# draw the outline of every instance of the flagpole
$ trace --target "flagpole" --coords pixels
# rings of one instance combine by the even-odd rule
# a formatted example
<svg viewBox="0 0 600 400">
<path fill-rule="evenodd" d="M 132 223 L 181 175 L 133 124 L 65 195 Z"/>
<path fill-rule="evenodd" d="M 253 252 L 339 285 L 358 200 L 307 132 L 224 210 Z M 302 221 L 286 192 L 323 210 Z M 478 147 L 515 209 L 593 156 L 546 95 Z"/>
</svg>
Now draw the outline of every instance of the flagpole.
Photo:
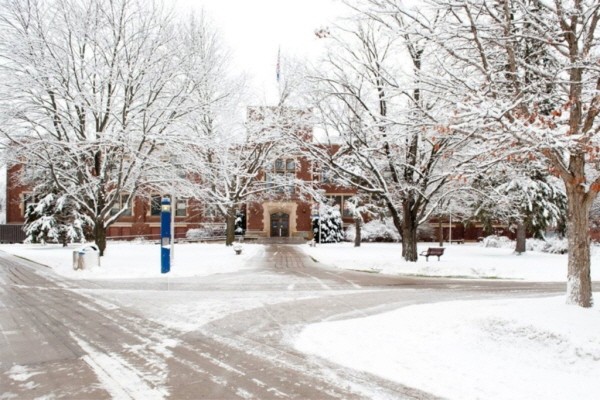
<svg viewBox="0 0 600 400">
<path fill-rule="evenodd" d="M 281 99 L 282 95 L 281 90 L 281 47 L 279 44 L 278 49 L 277 55 L 276 70 L 276 76 L 278 96 L 278 103 L 281 103 Z"/>
</svg>

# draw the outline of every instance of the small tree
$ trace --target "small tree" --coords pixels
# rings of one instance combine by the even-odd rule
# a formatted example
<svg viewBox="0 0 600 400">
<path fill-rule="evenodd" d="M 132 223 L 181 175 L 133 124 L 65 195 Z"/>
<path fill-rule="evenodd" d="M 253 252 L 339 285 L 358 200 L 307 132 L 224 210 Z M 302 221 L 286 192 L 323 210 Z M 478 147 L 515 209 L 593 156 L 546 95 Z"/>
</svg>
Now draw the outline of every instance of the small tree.
<svg viewBox="0 0 600 400">
<path fill-rule="evenodd" d="M 493 221 L 499 221 L 510 224 L 516 229 L 517 237 L 515 252 L 519 254 L 526 252 L 526 231 L 538 238 L 543 238 L 544 233 L 549 226 L 564 226 L 567 210 L 566 194 L 559 180 L 542 169 L 539 163 L 529 162 L 525 165 L 499 164 L 476 177 L 472 185 L 482 193 L 474 207 L 474 217 L 490 227 Z"/>
<path fill-rule="evenodd" d="M 236 213 L 235 224 L 235 235 L 244 235 L 246 230 L 246 214 L 243 212 L 239 211 Z"/>
<path fill-rule="evenodd" d="M 370 201 L 366 196 L 356 195 L 347 199 L 345 203 L 354 221 L 354 247 L 360 247 L 362 240 L 362 227 L 364 223 L 363 215 L 373 215 L 377 211 L 381 212 L 383 209 L 375 203 Z"/>
<path fill-rule="evenodd" d="M 321 205 L 321 213 L 320 218 L 313 218 L 313 231 L 316 242 L 323 243 L 336 243 L 342 241 L 343 239 L 342 221 L 339 207 L 326 205 Z"/>
<path fill-rule="evenodd" d="M 25 215 L 25 222 L 23 228 L 27 235 L 27 240 L 33 243 L 57 242 L 66 247 L 69 242 L 84 241 L 84 227 L 86 224 L 85 220 L 78 211 L 74 203 L 64 196 L 60 196 L 54 193 L 50 193 L 45 196 L 35 205 L 32 204 L 27 207 Z"/>
</svg>

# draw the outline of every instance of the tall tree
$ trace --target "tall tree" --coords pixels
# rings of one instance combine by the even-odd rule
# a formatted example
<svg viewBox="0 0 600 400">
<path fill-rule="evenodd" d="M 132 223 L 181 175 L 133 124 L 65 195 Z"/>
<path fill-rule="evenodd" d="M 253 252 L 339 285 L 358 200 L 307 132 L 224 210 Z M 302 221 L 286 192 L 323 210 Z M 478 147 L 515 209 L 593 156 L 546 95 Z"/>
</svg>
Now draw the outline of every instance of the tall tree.
<svg viewBox="0 0 600 400">
<path fill-rule="evenodd" d="M 515 153 L 546 162 L 551 171 L 563 180 L 566 189 L 568 209 L 567 227 L 569 246 L 567 282 L 567 302 L 585 307 L 593 305 L 590 272 L 590 240 L 588 225 L 590 208 L 600 189 L 598 166 L 600 143 L 600 125 L 598 117 L 600 110 L 600 42 L 598 35 L 600 4 L 595 0 L 557 0 L 552 2 L 536 0 L 508 0 L 499 2 L 494 0 L 433 0 L 419 12 L 405 13 L 413 16 L 412 23 L 427 27 L 427 38 L 435 40 L 439 56 L 447 72 L 439 81 L 440 90 L 456 102 L 456 119 L 448 128 L 465 133 L 477 131 L 489 143 L 494 143 L 496 155 L 503 154 L 507 157 Z M 444 20 L 434 25 L 424 23 L 427 13 L 426 9 L 444 13 Z"/>
<path fill-rule="evenodd" d="M 299 166 L 296 161 L 292 167 L 286 165 L 287 174 L 271 174 L 276 159 L 289 158 L 294 156 L 282 138 L 284 132 L 306 130 L 306 125 L 302 125 L 304 111 L 282 107 L 257 107 L 248 109 L 247 121 L 243 126 L 243 130 L 238 127 L 235 131 L 223 130 L 214 124 L 206 125 L 197 132 L 201 150 L 195 153 L 193 161 L 188 164 L 188 170 L 200 178 L 193 188 L 196 197 L 203 199 L 207 203 L 215 205 L 226 220 L 227 232 L 226 245 L 231 245 L 234 240 L 236 211 L 244 204 L 269 197 L 276 197 L 282 193 L 291 193 L 295 183 L 295 176 L 290 178 Z"/>
<path fill-rule="evenodd" d="M 247 99 L 245 77 L 232 69 L 230 56 L 217 33 L 211 26 L 205 15 L 190 18 L 185 31 L 185 44 L 198 60 L 196 64 L 202 68 L 192 79 L 195 83 L 191 96 L 201 106 L 189 114 L 181 128 L 186 132 L 187 140 L 170 146 L 170 152 L 183 173 L 175 190 L 185 196 L 197 198 L 202 202 L 215 208 L 226 222 L 226 245 L 232 245 L 235 239 L 235 223 L 237 215 L 243 205 L 270 194 L 276 186 L 282 188 L 294 183 L 280 180 L 265 182 L 265 171 L 280 154 L 291 154 L 282 150 L 288 147 L 282 140 L 282 132 L 287 130 L 302 129 L 302 111 L 287 107 L 287 103 L 291 98 L 291 90 L 296 87 L 287 72 L 281 86 L 281 99 L 277 107 L 252 107 L 245 110 L 242 106 Z"/>
<path fill-rule="evenodd" d="M 315 84 L 315 109 L 324 132 L 313 145 L 308 146 L 300 141 L 315 164 L 325 164 L 336 176 L 339 182 L 356 188 L 360 193 L 373 195 L 383 203 L 402 238 L 402 255 L 406 261 L 417 261 L 417 227 L 428 218 L 444 194 L 447 183 L 460 174 L 460 168 L 469 158 L 466 151 L 468 139 L 448 134 L 442 127 L 448 108 L 443 98 L 430 95 L 428 77 L 436 72 L 429 68 L 429 60 L 436 56 L 428 50 L 428 41 L 405 30 L 403 21 L 399 20 L 392 26 L 370 17 L 362 12 L 349 27 L 332 29 L 326 36 L 331 43 L 325 61 L 311 77 Z"/>
<path fill-rule="evenodd" d="M 165 144 L 175 141 L 179 135 L 173 124 L 196 106 L 188 95 L 193 89 L 194 82 L 190 79 L 190 57 L 181 46 L 173 27 L 171 16 L 159 3 L 151 0 L 59 0 L 35 1 L 4 0 L 0 9 L 0 115 L 2 119 L 1 131 L 11 148 L 12 162 L 47 171 L 58 191 L 77 204 L 78 209 L 93 223 L 93 235 L 102 255 L 106 247 L 106 230 L 128 208 L 133 198 L 145 182 L 150 170 L 159 166 L 167 168 L 160 156 Z M 113 212 L 117 204 L 119 212 Z"/>
</svg>

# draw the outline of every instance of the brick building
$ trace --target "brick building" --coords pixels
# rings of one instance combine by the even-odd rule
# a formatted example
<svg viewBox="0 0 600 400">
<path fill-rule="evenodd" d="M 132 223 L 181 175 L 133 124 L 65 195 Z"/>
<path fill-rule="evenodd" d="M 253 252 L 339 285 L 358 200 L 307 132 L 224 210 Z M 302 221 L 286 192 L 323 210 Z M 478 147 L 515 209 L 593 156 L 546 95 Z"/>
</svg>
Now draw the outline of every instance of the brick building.
<svg viewBox="0 0 600 400">
<path fill-rule="evenodd" d="M 312 227 L 311 214 L 313 210 L 313 203 L 302 200 L 297 187 L 291 184 L 287 187 L 275 186 L 264 201 L 258 201 L 243 205 L 240 211 L 245 214 L 247 236 L 270 238 L 268 237 L 312 238 Z M 325 172 L 316 170 L 306 159 L 298 155 L 292 155 L 269 162 L 270 167 L 258 176 L 268 184 L 270 180 L 280 179 L 299 180 L 324 189 L 331 202 L 340 206 L 345 223 L 351 223 L 352 219 L 345 204 L 346 199 L 353 194 L 354 190 L 334 185 Z M 107 237 L 124 239 L 137 237 L 156 238 L 160 236 L 160 200 L 166 194 L 140 190 L 140 194 L 127 206 L 127 210 L 108 228 Z M 202 227 L 210 231 L 222 233 L 225 221 L 215 207 L 194 199 L 176 198 L 173 206 L 176 238 L 185 237 L 187 230 Z M 6 202 L 6 223 L 13 225 L 23 225 L 28 204 L 35 204 L 28 188 L 19 184 L 17 177 L 23 165 L 16 165 L 7 169 Z M 249 108 L 249 119 L 260 120 L 273 113 L 271 108 Z M 312 140 L 312 127 L 298 128 L 297 133 L 307 140 Z M 121 202 L 114 207 L 115 213 L 125 205 L 127 195 L 122 195 Z M 294 117 L 301 116 L 307 111 L 297 110 L 285 110 Z"/>
<path fill-rule="evenodd" d="M 292 184 L 287 187 L 274 187 L 265 200 L 253 202 L 243 205 L 240 211 L 245 215 L 246 235 L 261 238 L 282 237 L 312 239 L 312 226 L 311 215 L 314 211 L 314 205 L 310 202 L 302 199 L 296 187 Z M 316 168 L 300 155 L 292 155 L 272 160 L 269 168 L 258 177 L 268 183 L 276 174 L 278 179 L 300 180 L 324 190 L 331 203 L 339 205 L 344 225 L 354 223 L 345 201 L 355 193 L 354 189 L 341 187 L 333 183 L 326 170 Z M 165 194 L 141 190 L 139 195 L 128 206 L 126 212 L 108 228 L 107 237 L 115 239 L 130 239 L 138 237 L 155 238 L 160 237 L 160 201 Z M 223 233 L 225 221 L 215 207 L 194 199 L 176 198 L 173 206 L 176 238 L 184 237 L 189 229 L 205 228 L 209 231 Z M 465 224 L 442 217 L 440 221 L 435 218 L 425 225 L 424 233 L 420 235 L 419 240 L 438 241 L 440 236 L 444 239 L 475 241 L 484 236 L 482 224 Z M 25 209 L 34 201 L 27 187 L 18 184 L 17 176 L 22 166 L 17 165 L 7 168 L 6 190 L 6 223 L 10 225 L 20 225 L 24 223 Z M 504 225 L 499 224 L 493 228 L 497 234 L 515 237 L 513 233 Z M 304 128 L 297 133 L 304 136 L 306 140 L 312 140 L 312 129 Z M 249 109 L 249 118 L 261 118 L 261 109 Z M 113 212 L 119 211 L 128 196 L 122 195 L 121 204 L 116 204 Z M 600 229 L 596 229 L 594 238 L 600 237 Z"/>
<path fill-rule="evenodd" d="M 266 200 L 245 205 L 241 210 L 246 216 L 246 234 L 255 237 L 299 237 L 307 239 L 312 238 L 311 227 L 311 213 L 313 205 L 309 202 L 300 199 L 293 186 L 271 196 Z M 158 193 L 147 193 L 136 197 L 123 215 L 108 228 L 108 238 L 129 238 L 140 237 L 155 238 L 160 236 L 160 201 L 164 194 Z M 352 220 L 345 205 L 346 199 L 352 195 L 353 191 L 330 184 L 324 174 L 315 174 L 306 159 L 296 158 L 277 159 L 273 162 L 274 170 L 264 174 L 267 180 L 270 173 L 287 174 L 296 179 L 312 182 L 322 187 L 332 202 L 339 205 L 344 219 L 348 224 Z M 184 237 L 189 229 L 205 227 L 218 231 L 224 226 L 224 218 L 218 214 L 216 208 L 194 199 L 176 199 L 173 208 L 175 215 L 175 234 L 177 238 Z M 7 169 L 7 191 L 6 196 L 7 224 L 23 225 L 26 207 L 34 202 L 28 188 L 18 184 L 15 178 L 18 174 L 21 166 L 14 166 Z M 115 204 L 115 212 L 121 208 L 122 204 Z M 127 198 L 123 194 L 123 202 Z"/>
</svg>

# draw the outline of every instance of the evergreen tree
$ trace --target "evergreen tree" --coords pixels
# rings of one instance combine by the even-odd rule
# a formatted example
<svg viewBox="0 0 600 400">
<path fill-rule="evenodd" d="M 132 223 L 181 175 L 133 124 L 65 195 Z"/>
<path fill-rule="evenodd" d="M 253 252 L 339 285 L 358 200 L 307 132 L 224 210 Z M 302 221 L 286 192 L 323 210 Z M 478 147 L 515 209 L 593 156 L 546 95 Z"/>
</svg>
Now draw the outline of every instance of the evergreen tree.
<svg viewBox="0 0 600 400">
<path fill-rule="evenodd" d="M 322 212 L 320 218 L 313 218 L 313 230 L 315 241 L 319 243 L 334 243 L 341 242 L 343 238 L 342 221 L 339 207 L 335 206 L 321 205 Z M 320 232 L 319 229 L 319 224 L 320 226 Z"/>
<path fill-rule="evenodd" d="M 537 238 L 543 239 L 545 231 L 551 226 L 557 227 L 560 233 L 564 229 L 567 212 L 566 194 L 559 181 L 541 168 L 532 167 L 533 163 L 529 163 L 527 168 L 507 164 L 499 165 L 485 174 L 481 174 L 474 180 L 473 187 L 482 193 L 475 207 L 474 217 L 484 225 L 484 230 L 490 233 L 493 222 L 501 222 L 510 224 L 517 229 L 517 253 L 525 252 L 525 231 Z"/>
<path fill-rule="evenodd" d="M 246 231 L 246 215 L 244 212 L 238 211 L 236 212 L 235 225 L 235 235 L 244 235 Z"/>
<path fill-rule="evenodd" d="M 82 214 L 78 210 L 75 202 L 72 201 L 65 195 L 58 194 L 57 190 L 53 190 L 46 184 L 42 184 L 35 188 L 34 193 L 30 195 L 30 199 L 39 199 L 36 203 L 27 205 L 25 216 L 25 222 L 23 228 L 27 235 L 27 242 L 36 243 L 57 242 L 66 246 L 70 242 L 77 242 L 85 240 L 85 228 L 90 225 Z"/>
</svg>

